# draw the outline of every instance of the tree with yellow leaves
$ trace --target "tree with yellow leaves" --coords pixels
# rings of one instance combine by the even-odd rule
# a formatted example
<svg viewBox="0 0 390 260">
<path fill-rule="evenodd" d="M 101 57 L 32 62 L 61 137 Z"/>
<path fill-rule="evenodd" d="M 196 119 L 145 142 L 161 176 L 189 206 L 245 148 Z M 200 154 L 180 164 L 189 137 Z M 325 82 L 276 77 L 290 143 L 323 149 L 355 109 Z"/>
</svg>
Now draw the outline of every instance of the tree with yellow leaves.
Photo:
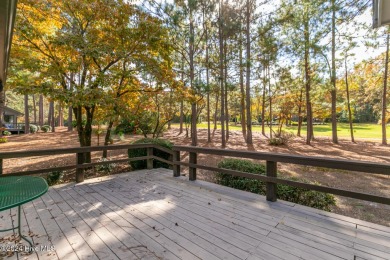
<svg viewBox="0 0 390 260">
<path fill-rule="evenodd" d="M 62 1 L 46 0 L 39 1 L 29 0 L 21 0 L 19 4 L 19 10 L 16 22 L 16 35 L 15 44 L 28 52 L 39 54 L 41 63 L 45 65 L 44 71 L 37 68 L 37 72 L 47 79 L 47 84 L 40 85 L 37 91 L 62 101 L 72 106 L 76 121 L 79 140 L 81 146 L 91 146 L 92 123 L 97 106 L 104 108 L 109 106 L 112 100 L 123 94 L 131 84 L 118 84 L 111 81 L 119 67 L 125 67 L 121 76 L 129 82 L 133 82 L 135 77 L 142 81 L 142 75 L 147 71 L 162 78 L 170 68 L 165 65 L 169 57 L 166 51 L 167 42 L 166 31 L 163 27 L 160 20 L 124 1 L 90 0 L 66 0 Z M 86 154 L 86 162 L 90 161 L 90 155 Z M 118 86 L 122 86 L 126 89 L 118 91 Z M 71 78 L 72 73 L 77 76 Z M 68 88 L 71 83 L 73 89 Z"/>
</svg>

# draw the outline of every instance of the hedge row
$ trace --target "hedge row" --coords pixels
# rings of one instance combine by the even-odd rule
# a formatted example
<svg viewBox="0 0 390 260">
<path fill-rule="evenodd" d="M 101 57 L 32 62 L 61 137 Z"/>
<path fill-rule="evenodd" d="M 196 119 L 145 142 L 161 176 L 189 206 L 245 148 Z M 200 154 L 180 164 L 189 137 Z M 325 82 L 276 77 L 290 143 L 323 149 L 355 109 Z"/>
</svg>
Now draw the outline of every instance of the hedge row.
<svg viewBox="0 0 390 260">
<path fill-rule="evenodd" d="M 290 186 L 281 184 L 277 184 L 277 198 L 283 200 L 323 210 L 330 211 L 332 205 L 335 205 L 336 201 L 334 196 L 330 194 Z M 266 184 L 262 181 L 241 177 L 233 176 L 229 174 L 217 173 L 217 182 L 222 185 L 263 195 L 266 195 Z M 264 165 L 251 162 L 253 161 L 238 159 L 233 159 L 229 158 L 221 161 L 218 165 L 219 168 L 229 169 L 239 171 L 255 174 L 265 175 L 266 169 Z M 303 179 L 293 178 L 286 178 L 289 180 L 307 183 L 311 183 L 308 181 Z"/>
</svg>

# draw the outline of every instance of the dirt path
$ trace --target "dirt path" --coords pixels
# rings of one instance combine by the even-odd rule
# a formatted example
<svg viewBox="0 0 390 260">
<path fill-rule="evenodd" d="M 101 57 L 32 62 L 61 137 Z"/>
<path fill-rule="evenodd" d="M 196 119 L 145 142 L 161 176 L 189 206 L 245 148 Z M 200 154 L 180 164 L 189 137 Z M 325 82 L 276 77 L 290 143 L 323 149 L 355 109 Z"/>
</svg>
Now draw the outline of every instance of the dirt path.
<svg viewBox="0 0 390 260">
<path fill-rule="evenodd" d="M 303 138 L 295 138 L 286 146 L 270 146 L 267 142 L 267 138 L 256 132 L 253 139 L 254 145 L 250 146 L 246 145 L 240 131 L 231 131 L 227 145 L 227 149 L 259 151 L 266 152 L 272 152 L 343 159 L 386 163 L 390 163 L 390 147 L 369 141 L 354 143 L 344 140 L 340 140 L 339 144 L 335 145 L 325 138 L 318 138 L 309 146 L 305 144 Z M 311 181 L 316 181 L 325 186 L 340 188 L 390 197 L 390 176 L 330 170 L 314 167 L 310 167 L 288 164 L 280 164 L 279 170 L 283 176 L 290 176 L 301 177 Z M 0 144 L 0 152 L 57 148 L 78 147 L 77 132 L 67 132 L 65 128 L 57 128 L 55 133 L 41 133 L 25 135 L 14 135 L 9 137 L 9 143 Z M 337 196 L 337 206 L 332 209 L 333 212 L 385 225 L 390 226 L 390 206 L 345 198 Z M 62 155 L 60 156 L 49 156 L 4 160 L 4 169 L 5 173 L 75 164 L 75 155 Z M 205 129 L 198 130 L 199 146 L 207 147 L 220 148 L 220 131 L 215 132 L 211 143 L 207 143 L 207 133 Z M 163 137 L 179 145 L 190 145 L 190 138 L 186 138 L 184 134 L 178 135 L 178 129 L 172 129 L 165 133 Z M 219 156 L 207 156 L 201 155 L 198 159 L 198 163 L 214 166 L 223 158 Z M 126 136 L 123 140 L 115 139 L 115 144 L 127 144 L 143 136 Z M 114 151 L 109 153 L 110 158 L 125 158 L 127 155 L 126 151 Z M 213 181 L 213 174 L 205 171 L 199 171 L 199 178 Z M 127 165 L 122 165 L 116 171 L 121 172 L 130 170 Z M 93 153 L 93 160 L 97 160 L 101 157 L 101 153 Z M 93 137 L 93 145 L 97 145 L 97 136 Z M 99 142 L 102 144 L 103 136 Z"/>
</svg>

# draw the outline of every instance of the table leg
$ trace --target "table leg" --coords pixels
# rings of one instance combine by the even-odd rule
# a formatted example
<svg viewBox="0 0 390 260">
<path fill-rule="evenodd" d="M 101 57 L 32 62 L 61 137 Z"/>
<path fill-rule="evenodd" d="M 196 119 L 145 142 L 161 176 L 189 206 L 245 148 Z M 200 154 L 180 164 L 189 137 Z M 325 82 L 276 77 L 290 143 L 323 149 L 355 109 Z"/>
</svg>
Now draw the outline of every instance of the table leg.
<svg viewBox="0 0 390 260">
<path fill-rule="evenodd" d="M 32 250 L 33 245 L 31 241 L 21 234 L 21 207 L 19 204 L 18 209 L 18 231 L 19 237 L 23 239 L 28 242 L 30 246 L 30 250 Z"/>
</svg>

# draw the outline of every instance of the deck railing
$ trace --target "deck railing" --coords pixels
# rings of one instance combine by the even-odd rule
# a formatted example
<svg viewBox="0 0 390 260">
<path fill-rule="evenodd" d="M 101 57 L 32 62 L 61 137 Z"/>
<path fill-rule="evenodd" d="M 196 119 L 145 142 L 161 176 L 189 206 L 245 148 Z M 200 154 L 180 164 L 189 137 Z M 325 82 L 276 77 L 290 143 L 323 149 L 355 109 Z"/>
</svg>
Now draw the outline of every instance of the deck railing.
<svg viewBox="0 0 390 260">
<path fill-rule="evenodd" d="M 40 174 L 56 171 L 60 171 L 76 169 L 76 182 L 80 182 L 84 181 L 84 169 L 89 168 L 93 166 L 134 161 L 142 160 L 146 160 L 148 169 L 153 169 L 153 159 L 172 164 L 172 162 L 156 156 L 155 157 L 153 151 L 156 149 L 172 154 L 171 150 L 152 144 L 132 144 L 130 145 L 119 145 L 101 146 L 81 147 L 57 149 L 35 150 L 11 152 L 0 152 L 0 176 L 16 176 Z M 63 155 L 66 154 L 74 154 L 76 164 L 58 167 L 45 168 L 37 170 L 33 170 L 3 174 L 3 159 L 9 159 L 31 157 L 54 155 Z M 146 156 L 130 158 L 87 163 L 84 160 L 86 153 L 111 150 L 136 149 L 140 148 L 145 148 L 147 152 Z"/>
<path fill-rule="evenodd" d="M 366 162 L 347 160 L 333 159 L 318 157 L 303 156 L 277 153 L 257 152 L 222 149 L 208 148 L 189 146 L 173 146 L 174 155 L 173 153 L 174 176 L 180 176 L 180 166 L 184 166 L 189 167 L 189 180 L 196 180 L 196 169 L 202 169 L 217 172 L 264 181 L 266 184 L 266 199 L 269 201 L 276 201 L 277 197 L 276 193 L 277 189 L 277 184 L 283 184 L 296 187 L 319 191 L 352 198 L 390 205 L 390 196 L 386 197 L 363 193 L 328 187 L 312 184 L 305 183 L 278 178 L 277 173 L 277 163 L 286 163 L 319 167 L 352 171 L 356 171 L 356 178 L 359 178 L 359 173 L 378 174 L 390 175 L 390 165 L 388 164 Z M 203 165 L 197 163 L 197 158 L 198 154 L 214 155 L 252 159 L 266 161 L 266 175 L 255 174 Z M 188 162 L 183 162 L 180 160 L 181 156 L 181 152 L 189 152 L 189 158 Z"/>
<path fill-rule="evenodd" d="M 24 130 L 24 128 L 25 124 L 23 123 L 11 123 L 5 122 L 4 125 L 6 129 L 17 129 Z M 30 123 L 30 125 L 32 124 L 36 124 L 34 123 Z"/>
<path fill-rule="evenodd" d="M 153 168 L 153 160 L 157 160 L 168 164 L 173 165 L 173 176 L 176 177 L 180 176 L 181 166 L 189 167 L 189 180 L 193 181 L 197 179 L 197 169 L 202 169 L 214 172 L 226 173 L 226 174 L 260 180 L 266 183 L 266 199 L 269 201 L 276 201 L 277 197 L 277 184 L 283 184 L 306 189 L 319 191 L 357 199 L 390 205 L 390 197 L 386 197 L 346 190 L 288 180 L 277 177 L 277 169 L 278 163 L 286 163 L 343 170 L 354 171 L 357 179 L 361 173 L 390 175 L 390 165 L 388 164 L 326 158 L 273 153 L 258 152 L 221 149 L 187 146 L 174 146 L 172 151 L 166 148 L 151 144 L 132 144 L 130 145 L 118 145 L 54 149 L 29 151 L 9 152 L 0 152 L 0 176 L 25 175 L 39 174 L 57 171 L 76 169 L 76 182 L 82 182 L 84 179 L 84 169 L 92 166 L 141 160 L 146 160 L 148 169 Z M 19 172 L 3 174 L 3 160 L 8 159 L 52 155 L 62 155 L 64 154 L 74 154 L 76 164 L 72 165 Z M 197 160 L 199 154 L 214 155 L 258 160 L 266 162 L 266 175 L 254 174 L 199 164 Z M 147 156 L 103 161 L 99 162 L 85 163 L 83 159 L 86 153 L 111 150 L 137 149 L 142 148 L 147 150 Z M 167 160 L 154 155 L 154 149 L 158 149 L 171 155 L 171 159 Z M 188 153 L 188 162 L 182 161 L 182 152 Z"/>
</svg>

